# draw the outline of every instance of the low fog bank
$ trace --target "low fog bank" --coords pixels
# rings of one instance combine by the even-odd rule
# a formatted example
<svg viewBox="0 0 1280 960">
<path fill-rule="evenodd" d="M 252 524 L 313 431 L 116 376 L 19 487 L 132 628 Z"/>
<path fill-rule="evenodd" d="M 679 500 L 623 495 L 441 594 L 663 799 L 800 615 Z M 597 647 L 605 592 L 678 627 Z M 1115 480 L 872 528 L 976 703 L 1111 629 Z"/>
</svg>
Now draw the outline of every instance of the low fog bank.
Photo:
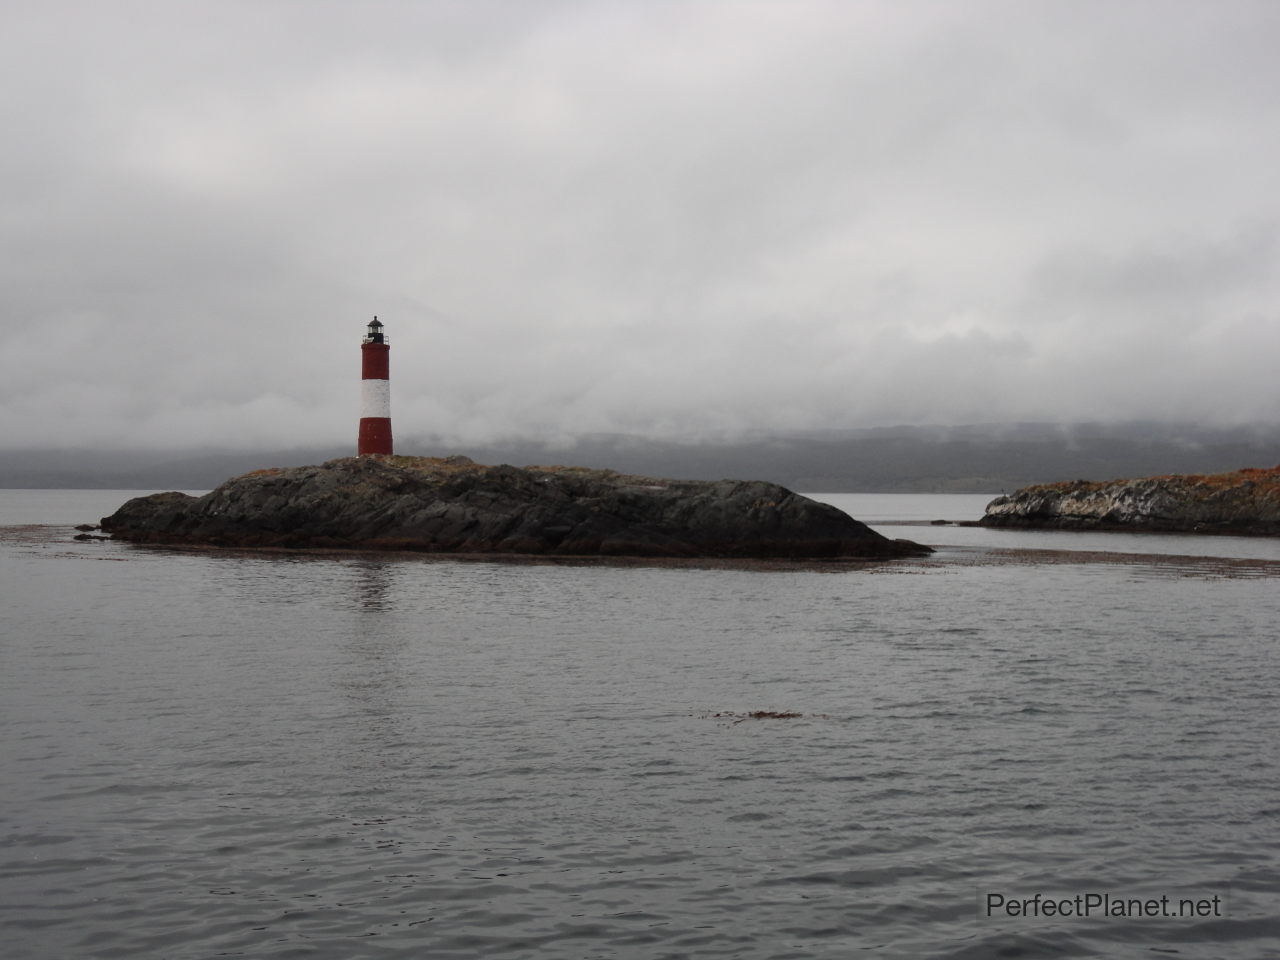
<svg viewBox="0 0 1280 960">
<path fill-rule="evenodd" d="M 1211 473 L 1280 463 L 1280 423 L 1227 428 L 1142 422 L 1115 424 L 989 424 L 954 427 L 905 427 L 766 435 L 731 440 L 675 441 L 620 435 L 591 435 L 550 443 L 533 440 L 470 444 L 411 437 L 397 438 L 397 453 L 434 456 L 463 454 L 483 463 L 580 465 L 657 476 L 694 479 L 763 479 L 806 492 L 998 493 L 1035 483 L 1069 479 L 1100 480 L 1171 473 Z M 227 478 L 258 468 L 309 464 L 354 454 L 353 445 L 257 451 L 213 450 L 162 451 L 65 449 L 0 451 L 0 488 L 159 490 L 212 488 Z"/>
</svg>

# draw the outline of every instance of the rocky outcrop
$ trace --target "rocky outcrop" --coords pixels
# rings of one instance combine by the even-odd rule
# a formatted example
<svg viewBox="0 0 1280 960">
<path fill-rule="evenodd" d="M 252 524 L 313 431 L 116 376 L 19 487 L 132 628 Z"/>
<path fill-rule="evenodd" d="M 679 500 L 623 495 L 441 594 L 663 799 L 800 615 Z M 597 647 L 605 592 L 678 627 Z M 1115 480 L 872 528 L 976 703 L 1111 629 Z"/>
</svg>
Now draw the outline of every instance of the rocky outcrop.
<svg viewBox="0 0 1280 960">
<path fill-rule="evenodd" d="M 1096 483 L 1082 480 L 1028 487 L 991 501 L 980 524 L 995 527 L 1120 530 L 1280 535 L 1280 467 L 1268 469 L 1247 469 L 1213 476 L 1177 475 Z"/>
<path fill-rule="evenodd" d="M 851 557 L 884 558 L 932 552 L 910 541 L 887 539 L 837 509 L 764 482 L 662 480 L 581 468 L 481 466 L 462 456 L 443 459 L 395 456 L 338 459 L 318 466 L 261 470 L 230 480 L 202 498 L 166 492 L 130 500 L 101 524 L 114 538 L 137 542 L 259 547 L 346 548 L 471 553 L 663 557 L 820 558 Z"/>
</svg>

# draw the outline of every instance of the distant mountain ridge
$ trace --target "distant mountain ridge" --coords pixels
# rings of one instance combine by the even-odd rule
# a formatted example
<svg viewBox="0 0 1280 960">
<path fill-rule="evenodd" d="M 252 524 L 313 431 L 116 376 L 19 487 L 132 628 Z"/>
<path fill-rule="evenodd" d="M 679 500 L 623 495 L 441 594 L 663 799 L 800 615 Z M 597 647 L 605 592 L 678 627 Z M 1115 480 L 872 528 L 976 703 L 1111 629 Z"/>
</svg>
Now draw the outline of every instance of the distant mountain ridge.
<svg viewBox="0 0 1280 960">
<path fill-rule="evenodd" d="M 1176 473 L 1215 473 L 1280 463 L 1280 423 L 1228 428 L 1142 422 L 1110 424 L 987 424 L 952 427 L 901 427 L 769 435 L 724 440 L 665 440 L 622 435 L 591 435 L 554 445 L 528 440 L 483 444 L 452 443 L 432 438 L 401 438 L 396 446 L 400 453 L 439 456 L 461 454 L 484 463 L 571 465 L 696 480 L 741 479 L 773 481 L 796 491 L 841 492 L 997 493 L 1040 483 L 1077 479 L 1102 480 Z M 84 450 L 0 450 L 0 488 L 209 490 L 229 477 L 260 468 L 316 464 L 352 454 L 351 445 L 270 450 L 104 451 Z"/>
</svg>

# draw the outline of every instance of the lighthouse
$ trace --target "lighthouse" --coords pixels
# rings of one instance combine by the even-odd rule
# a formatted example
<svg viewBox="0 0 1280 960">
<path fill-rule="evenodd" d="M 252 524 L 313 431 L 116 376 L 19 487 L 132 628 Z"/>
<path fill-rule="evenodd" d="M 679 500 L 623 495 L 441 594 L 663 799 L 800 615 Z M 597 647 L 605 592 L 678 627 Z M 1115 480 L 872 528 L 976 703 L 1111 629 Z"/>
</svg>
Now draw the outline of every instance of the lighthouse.
<svg viewBox="0 0 1280 960">
<path fill-rule="evenodd" d="M 375 317 L 369 324 L 361 346 L 362 360 L 362 400 L 357 456 L 391 455 L 393 451 L 390 412 L 389 375 L 389 345 L 383 331 L 383 324 Z"/>
</svg>

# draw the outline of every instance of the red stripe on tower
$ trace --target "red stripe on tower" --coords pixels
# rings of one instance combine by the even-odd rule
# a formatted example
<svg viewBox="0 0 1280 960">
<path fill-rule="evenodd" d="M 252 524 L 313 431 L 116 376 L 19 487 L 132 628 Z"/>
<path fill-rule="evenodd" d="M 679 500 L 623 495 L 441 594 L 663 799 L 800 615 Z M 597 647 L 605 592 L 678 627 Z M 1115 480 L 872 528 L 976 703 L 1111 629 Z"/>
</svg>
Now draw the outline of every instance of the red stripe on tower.
<svg viewBox="0 0 1280 960">
<path fill-rule="evenodd" d="M 389 345 L 383 332 L 383 326 L 375 316 L 362 343 L 362 403 L 357 456 L 391 455 L 393 451 L 390 413 L 389 374 Z"/>
</svg>

